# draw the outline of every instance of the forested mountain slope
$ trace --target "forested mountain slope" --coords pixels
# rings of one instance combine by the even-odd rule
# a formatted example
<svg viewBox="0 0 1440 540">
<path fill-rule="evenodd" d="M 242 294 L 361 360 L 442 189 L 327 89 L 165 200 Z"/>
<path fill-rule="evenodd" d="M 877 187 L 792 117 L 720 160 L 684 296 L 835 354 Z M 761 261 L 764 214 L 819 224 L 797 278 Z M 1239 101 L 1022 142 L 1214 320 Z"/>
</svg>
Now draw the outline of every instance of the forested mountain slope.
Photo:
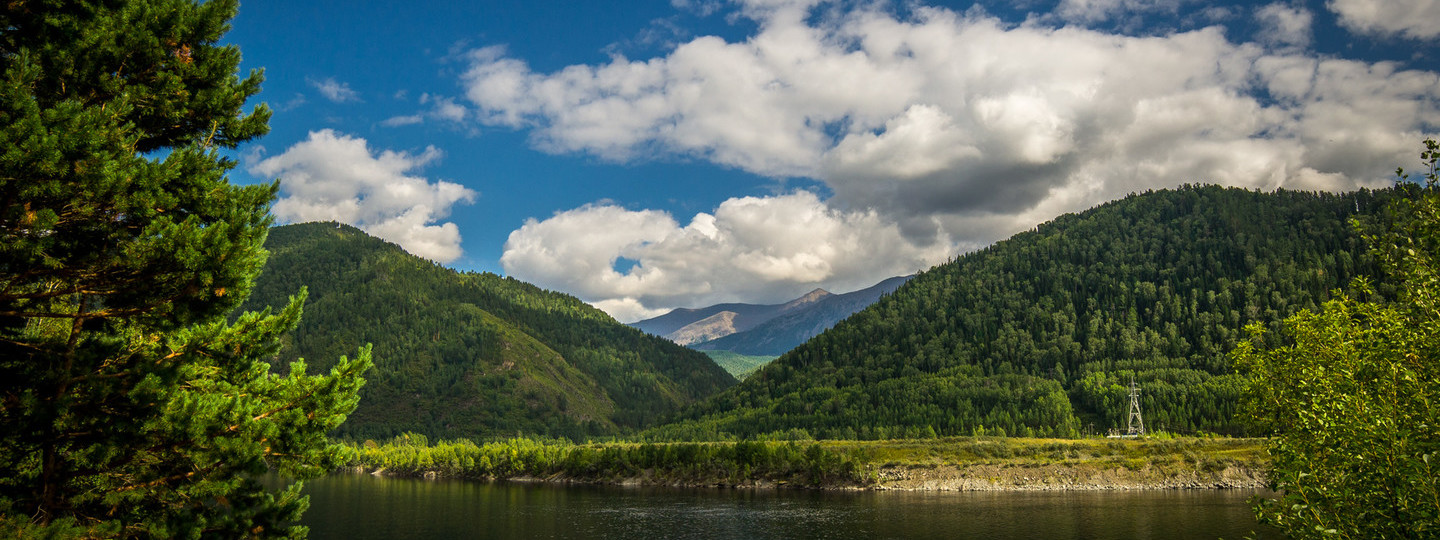
<svg viewBox="0 0 1440 540">
<path fill-rule="evenodd" d="M 281 363 L 301 356 L 314 363 L 312 371 L 366 343 L 373 343 L 375 366 L 367 375 L 359 407 L 337 434 L 361 439 L 386 437 L 405 431 L 423 432 L 433 438 L 513 436 L 518 432 L 577 438 L 645 427 L 681 406 L 734 384 L 734 379 L 702 354 L 621 324 L 577 299 L 489 273 L 461 273 L 428 262 L 354 228 L 333 223 L 308 223 L 272 228 L 265 246 L 272 253 L 244 309 L 283 305 L 286 297 L 307 286 L 309 294 L 300 326 L 285 339 Z"/>
<path fill-rule="evenodd" d="M 1275 328 L 1283 317 L 1303 308 L 1312 308 L 1357 276 L 1375 276 L 1376 268 L 1349 220 L 1357 214 L 1376 214 L 1396 191 L 1319 194 L 1283 191 L 1268 194 L 1235 189 L 1189 187 L 1132 196 L 1075 215 L 1070 214 L 923 273 L 885 298 L 771 363 L 739 385 L 683 412 L 679 422 L 651 432 L 658 437 L 700 438 L 726 434 L 745 436 L 804 429 L 814 436 L 842 438 L 989 433 L 1066 435 L 1120 425 L 1128 402 L 1125 388 L 1132 375 L 1141 387 L 1141 403 L 1148 426 L 1182 432 L 1243 432 L 1233 418 L 1242 380 L 1232 372 L 1227 355 L 1252 320 Z"/>
</svg>

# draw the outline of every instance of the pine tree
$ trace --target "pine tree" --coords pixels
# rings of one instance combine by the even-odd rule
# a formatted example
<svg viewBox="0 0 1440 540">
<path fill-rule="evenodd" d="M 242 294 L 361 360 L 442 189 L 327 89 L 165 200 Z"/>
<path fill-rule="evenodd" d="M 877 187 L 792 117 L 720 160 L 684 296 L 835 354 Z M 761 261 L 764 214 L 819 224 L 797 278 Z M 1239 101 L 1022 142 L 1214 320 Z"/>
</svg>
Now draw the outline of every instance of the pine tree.
<svg viewBox="0 0 1440 540">
<path fill-rule="evenodd" d="M 324 436 L 354 408 L 362 372 L 370 366 L 368 347 L 338 363 L 328 376 L 308 376 L 303 362 L 292 363 L 288 375 L 273 374 L 265 360 L 276 356 L 279 337 L 298 322 L 303 291 L 279 312 L 229 316 L 245 298 L 266 257 L 262 245 L 271 219 L 267 213 L 277 185 L 231 186 L 224 175 L 235 164 L 219 152 L 266 133 L 269 111 L 262 105 L 244 113 L 243 103 L 259 90 L 260 72 L 238 77 L 239 49 L 218 44 L 237 8 L 236 1 L 148 0 L 10 2 L 0 8 L 0 302 L 0 536 L 50 535 L 159 537 L 304 535 L 292 522 L 306 506 L 297 485 L 276 495 L 257 482 L 268 469 L 302 480 L 332 469 L 339 451 Z"/>
</svg>

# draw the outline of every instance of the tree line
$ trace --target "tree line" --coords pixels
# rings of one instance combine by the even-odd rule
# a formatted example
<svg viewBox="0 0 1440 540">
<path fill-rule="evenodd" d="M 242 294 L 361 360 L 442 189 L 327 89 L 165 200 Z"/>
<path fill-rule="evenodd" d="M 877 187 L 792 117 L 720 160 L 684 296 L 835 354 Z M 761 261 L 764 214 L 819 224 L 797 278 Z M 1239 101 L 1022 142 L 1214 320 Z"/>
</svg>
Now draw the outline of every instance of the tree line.
<svg viewBox="0 0 1440 540">
<path fill-rule="evenodd" d="M 586 482 L 613 482 L 642 477 L 651 483 L 675 485 L 741 485 L 758 481 L 782 483 L 798 487 L 861 485 L 867 480 L 862 461 L 812 442 L 741 441 L 721 443 L 629 443 L 579 444 L 523 438 L 512 438 L 478 444 L 465 439 L 431 442 L 422 434 L 406 433 L 383 442 L 347 443 L 346 454 L 348 465 L 405 476 L 436 474 L 449 478 L 484 479 L 531 478 L 558 478 Z"/>
</svg>

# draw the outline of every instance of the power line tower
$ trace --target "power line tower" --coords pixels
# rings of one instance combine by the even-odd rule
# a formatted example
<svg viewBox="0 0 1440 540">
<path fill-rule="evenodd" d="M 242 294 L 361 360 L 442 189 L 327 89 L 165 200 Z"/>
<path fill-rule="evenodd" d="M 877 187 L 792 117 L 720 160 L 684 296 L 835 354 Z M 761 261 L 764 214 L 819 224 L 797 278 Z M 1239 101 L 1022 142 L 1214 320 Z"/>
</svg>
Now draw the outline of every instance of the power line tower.
<svg viewBox="0 0 1440 540">
<path fill-rule="evenodd" d="M 1125 437 L 1135 438 L 1143 437 L 1145 433 L 1144 425 L 1138 401 L 1139 389 L 1132 377 L 1129 392 L 1130 399 L 1128 425 Z"/>
</svg>

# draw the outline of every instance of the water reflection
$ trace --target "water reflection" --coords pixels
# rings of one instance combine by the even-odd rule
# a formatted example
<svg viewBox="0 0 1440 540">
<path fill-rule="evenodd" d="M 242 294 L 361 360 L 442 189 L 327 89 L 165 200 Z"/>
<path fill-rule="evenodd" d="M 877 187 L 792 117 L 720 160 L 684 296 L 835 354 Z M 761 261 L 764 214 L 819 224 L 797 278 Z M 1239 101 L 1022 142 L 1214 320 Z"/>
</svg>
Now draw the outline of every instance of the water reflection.
<svg viewBox="0 0 1440 540">
<path fill-rule="evenodd" d="M 1184 539 L 1242 538 L 1257 529 L 1245 500 L 1254 492 L 1222 491 L 920 493 L 916 492 L 847 493 L 800 491 L 629 488 L 415 480 L 339 474 L 308 483 L 312 506 L 304 518 L 313 539 L 467 538 L 604 539 L 741 539 L 792 538 L 840 539 L 931 538 L 1018 539 L 1022 538 L 1095 539 L 1165 538 Z M 1275 538 L 1279 535 L 1260 533 L 1259 538 Z"/>
</svg>

